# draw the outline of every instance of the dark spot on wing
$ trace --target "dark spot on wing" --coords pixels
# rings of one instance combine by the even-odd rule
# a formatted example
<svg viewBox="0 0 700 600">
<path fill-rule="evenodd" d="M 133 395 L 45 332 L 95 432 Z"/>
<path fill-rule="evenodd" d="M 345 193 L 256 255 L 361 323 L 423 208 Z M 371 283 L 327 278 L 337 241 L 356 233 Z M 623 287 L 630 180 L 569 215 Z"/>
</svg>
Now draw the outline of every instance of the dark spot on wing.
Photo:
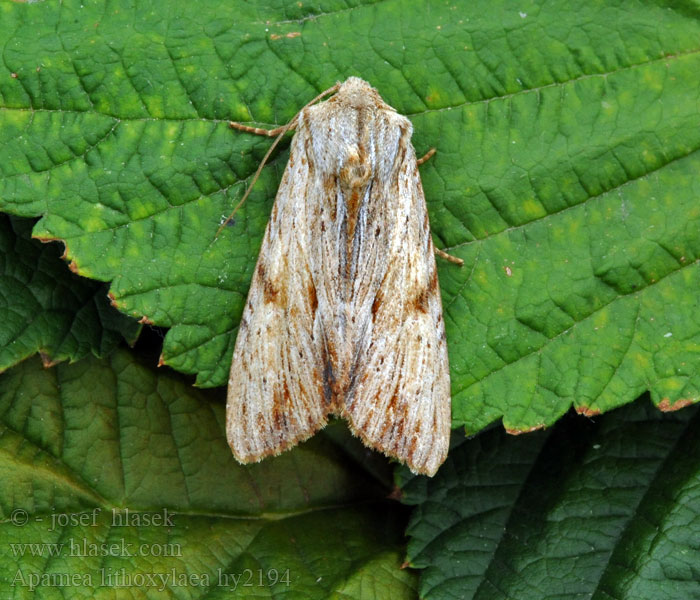
<svg viewBox="0 0 700 600">
<path fill-rule="evenodd" d="M 372 317 L 373 321 L 375 320 L 377 312 L 378 312 L 383 302 L 384 298 L 384 294 L 380 289 L 375 296 L 371 309 Z"/>
<path fill-rule="evenodd" d="M 434 267 L 431 271 L 430 279 L 429 284 L 429 288 L 428 288 L 432 293 L 436 292 L 439 286 L 438 278 L 437 273 L 437 271 Z"/>
<path fill-rule="evenodd" d="M 261 281 L 263 289 L 263 297 L 265 303 L 278 302 L 282 300 L 279 290 L 268 277 L 266 268 L 263 262 L 258 262 L 257 274 Z"/>
<path fill-rule="evenodd" d="M 308 295 L 309 303 L 312 315 L 312 319 L 316 318 L 315 317 L 318 306 L 318 300 L 315 286 L 314 286 L 313 282 L 309 282 L 307 291 Z"/>
<path fill-rule="evenodd" d="M 420 289 L 419 293 L 417 293 L 412 302 L 414 308 L 419 311 L 424 313 L 428 313 L 429 304 L 429 300 L 432 293 L 429 289 L 424 287 Z"/>
</svg>

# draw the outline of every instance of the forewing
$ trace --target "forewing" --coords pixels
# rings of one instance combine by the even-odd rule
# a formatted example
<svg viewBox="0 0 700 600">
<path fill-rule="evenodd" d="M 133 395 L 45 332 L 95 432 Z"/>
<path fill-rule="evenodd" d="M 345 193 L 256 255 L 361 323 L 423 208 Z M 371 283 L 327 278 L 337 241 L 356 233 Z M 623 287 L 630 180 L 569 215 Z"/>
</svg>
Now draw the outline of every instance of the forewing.
<svg viewBox="0 0 700 600">
<path fill-rule="evenodd" d="M 414 472 L 433 475 L 447 455 L 450 429 L 450 389 L 448 360 L 438 280 L 426 206 L 413 149 L 410 143 L 410 128 L 406 128 L 400 138 L 397 157 L 384 174 L 379 170 L 372 187 L 370 222 L 388 230 L 389 237 L 385 245 L 386 255 L 373 268 L 381 274 L 381 281 L 371 304 L 365 303 L 358 316 L 358 349 L 353 376 L 353 383 L 345 399 L 344 413 L 354 431 L 366 444 L 406 463 Z"/>
<path fill-rule="evenodd" d="M 308 132 L 300 127 L 293 140 L 290 156 L 264 237 L 246 305 L 241 320 L 230 372 L 227 400 L 227 438 L 234 454 L 241 463 L 256 461 L 268 455 L 277 454 L 310 436 L 326 424 L 328 410 L 324 388 L 319 326 L 316 316 L 317 301 L 308 261 L 309 236 L 306 213 L 314 208 L 306 196 L 309 164 L 304 155 Z"/>
</svg>

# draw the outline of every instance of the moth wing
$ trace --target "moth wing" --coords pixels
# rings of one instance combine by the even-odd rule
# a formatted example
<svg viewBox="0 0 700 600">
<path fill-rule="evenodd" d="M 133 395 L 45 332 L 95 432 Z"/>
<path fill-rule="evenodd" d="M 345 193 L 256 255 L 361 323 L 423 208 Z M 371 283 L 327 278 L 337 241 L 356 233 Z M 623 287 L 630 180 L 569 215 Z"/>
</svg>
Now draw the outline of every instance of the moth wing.
<svg viewBox="0 0 700 600">
<path fill-rule="evenodd" d="M 392 174 L 375 180 L 372 193 L 383 196 L 370 203 L 386 215 L 390 206 L 393 231 L 387 249 L 381 280 L 370 309 L 361 312 L 365 322 L 360 324 L 364 341 L 356 363 L 353 386 L 345 402 L 344 413 L 354 432 L 368 445 L 407 464 L 414 472 L 433 475 L 445 459 L 448 451 L 451 419 L 449 369 L 441 301 L 433 246 L 424 196 L 409 130 L 402 135 L 400 144 L 405 154 L 392 169 Z"/>
<path fill-rule="evenodd" d="M 324 386 L 319 326 L 316 316 L 317 302 L 307 256 L 308 238 L 306 211 L 313 209 L 305 196 L 309 164 L 303 157 L 306 132 L 300 128 L 293 139 L 290 156 L 264 237 L 241 321 L 234 351 L 228 385 L 226 419 L 227 439 L 236 458 L 243 463 L 257 461 L 267 456 L 277 454 L 307 438 L 326 424 L 328 411 Z"/>
</svg>

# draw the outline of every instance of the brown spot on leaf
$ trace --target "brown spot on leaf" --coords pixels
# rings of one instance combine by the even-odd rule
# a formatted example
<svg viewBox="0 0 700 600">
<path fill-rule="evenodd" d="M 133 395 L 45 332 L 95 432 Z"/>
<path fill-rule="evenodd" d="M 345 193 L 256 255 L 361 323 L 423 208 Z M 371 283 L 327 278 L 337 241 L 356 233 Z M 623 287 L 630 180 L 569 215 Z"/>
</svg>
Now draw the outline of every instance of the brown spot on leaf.
<svg viewBox="0 0 700 600">
<path fill-rule="evenodd" d="M 511 435 L 519 435 L 536 431 L 545 428 L 545 424 L 541 424 L 526 428 L 505 428 L 506 432 Z"/>
<path fill-rule="evenodd" d="M 141 324 L 145 324 L 152 325 L 155 323 L 145 315 L 141 317 L 141 318 L 138 322 Z"/>
<path fill-rule="evenodd" d="M 577 413 L 585 416 L 590 417 L 596 416 L 601 414 L 600 409 L 595 408 L 591 408 L 587 406 L 582 405 L 575 408 Z"/>
<path fill-rule="evenodd" d="M 109 291 L 107 295 L 110 301 L 110 303 L 113 307 L 117 308 L 121 308 L 121 305 L 111 291 Z"/>
<path fill-rule="evenodd" d="M 59 238 L 47 236 L 36 235 L 32 235 L 32 238 L 38 240 L 43 243 L 48 243 L 56 241 L 63 241 Z"/>
<path fill-rule="evenodd" d="M 270 39 L 273 40 L 278 40 L 283 38 L 284 37 L 289 39 L 293 39 L 297 37 L 301 36 L 301 32 L 295 31 L 293 32 L 287 32 L 289 33 L 283 35 L 277 34 L 270 34 Z"/>
<path fill-rule="evenodd" d="M 50 368 L 54 366 L 60 362 L 59 360 L 54 360 L 47 354 L 42 351 L 39 351 L 39 355 L 41 359 L 43 368 Z"/>
<path fill-rule="evenodd" d="M 392 490 L 388 496 L 386 497 L 389 499 L 399 501 L 403 498 L 403 494 L 404 495 L 402 490 L 399 486 L 395 484 Z"/>
<path fill-rule="evenodd" d="M 689 398 L 679 399 L 672 403 L 670 402 L 669 398 L 665 398 L 659 403 L 658 407 L 661 411 L 666 412 L 673 412 L 694 404 L 694 400 Z"/>
</svg>

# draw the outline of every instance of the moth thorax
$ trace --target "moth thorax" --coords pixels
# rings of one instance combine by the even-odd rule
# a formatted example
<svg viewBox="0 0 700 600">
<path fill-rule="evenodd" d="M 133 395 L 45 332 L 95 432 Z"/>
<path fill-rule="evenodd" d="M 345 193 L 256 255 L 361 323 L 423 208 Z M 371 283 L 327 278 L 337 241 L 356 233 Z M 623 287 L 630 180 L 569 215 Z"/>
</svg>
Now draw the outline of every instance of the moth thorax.
<svg viewBox="0 0 700 600">
<path fill-rule="evenodd" d="M 369 182 L 373 173 L 371 161 L 369 156 L 362 147 L 353 146 L 349 148 L 348 155 L 340 170 L 340 183 L 342 188 L 349 189 L 354 189 L 366 186 Z"/>
</svg>

